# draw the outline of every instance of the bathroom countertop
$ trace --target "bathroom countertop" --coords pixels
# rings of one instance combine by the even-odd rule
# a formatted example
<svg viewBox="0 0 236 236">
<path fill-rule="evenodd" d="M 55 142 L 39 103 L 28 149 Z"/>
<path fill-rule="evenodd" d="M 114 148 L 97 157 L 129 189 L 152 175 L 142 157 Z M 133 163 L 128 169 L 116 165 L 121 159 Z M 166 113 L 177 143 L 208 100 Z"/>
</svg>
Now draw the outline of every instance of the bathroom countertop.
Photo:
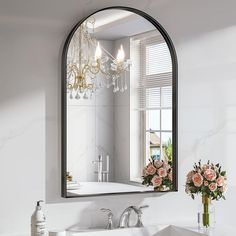
<svg viewBox="0 0 236 236">
<path fill-rule="evenodd" d="M 173 225 L 188 229 L 192 231 L 201 233 L 206 235 L 213 236 L 236 236 L 236 229 L 235 229 L 231 226 L 232 227 L 224 225 L 220 226 L 217 225 L 212 229 L 206 231 L 206 230 L 199 229 L 197 228 L 199 227 L 195 226 L 180 224 L 173 224 Z"/>
<path fill-rule="evenodd" d="M 221 224 L 217 221 L 215 225 L 214 229 L 211 229 L 207 232 L 198 228 L 197 225 L 197 223 L 193 220 L 189 220 L 185 219 L 183 220 L 167 222 L 165 221 L 159 222 L 157 223 L 153 222 L 152 225 L 171 225 L 183 228 L 188 229 L 192 231 L 197 232 L 204 234 L 206 234 L 212 236 L 236 236 L 236 227 L 235 227 L 232 225 Z M 147 225 L 146 225 L 144 226 L 149 226 Z"/>
<path fill-rule="evenodd" d="M 197 226 L 194 226 L 194 224 L 178 223 L 172 223 L 174 222 L 167 224 L 158 224 L 160 223 L 149 225 L 145 225 L 146 229 L 152 228 L 157 226 L 160 228 L 164 228 L 168 226 L 173 226 L 179 228 L 181 228 L 198 233 L 201 233 L 202 235 L 217 236 L 236 236 L 236 230 L 231 226 L 217 226 L 213 229 L 207 231 L 201 230 L 199 230 Z M 70 233 L 68 232 L 67 236 L 71 236 L 71 235 L 75 236 L 79 235 L 84 236 L 92 235 L 94 236 L 99 235 L 97 236 L 104 235 L 113 235 L 112 230 L 110 231 L 105 230 L 107 229 L 88 229 L 90 230 L 86 230 L 76 233 Z M 142 234 L 144 233 L 140 234 L 138 230 L 140 228 L 130 228 L 132 232 L 127 234 L 127 232 L 128 228 L 124 229 L 114 229 L 114 232 L 113 230 L 115 236 L 120 235 L 121 231 L 118 235 L 118 232 L 123 230 L 124 235 L 134 235 L 135 232 L 136 234 L 137 235 L 144 235 Z"/>
</svg>

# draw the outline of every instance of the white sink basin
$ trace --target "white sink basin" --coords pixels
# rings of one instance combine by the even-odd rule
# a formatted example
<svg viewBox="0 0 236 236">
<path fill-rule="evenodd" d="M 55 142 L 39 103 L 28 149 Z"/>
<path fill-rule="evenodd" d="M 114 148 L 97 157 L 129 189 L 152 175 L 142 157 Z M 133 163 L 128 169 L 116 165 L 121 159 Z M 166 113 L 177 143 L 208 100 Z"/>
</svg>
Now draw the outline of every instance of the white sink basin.
<svg viewBox="0 0 236 236">
<path fill-rule="evenodd" d="M 105 230 L 97 230 L 99 231 L 92 230 L 80 232 L 75 232 L 68 234 L 71 236 L 202 236 L 206 234 L 204 234 L 187 229 L 171 225 L 158 225 L 154 226 L 149 226 L 141 228 L 127 228 L 123 229 Z"/>
</svg>

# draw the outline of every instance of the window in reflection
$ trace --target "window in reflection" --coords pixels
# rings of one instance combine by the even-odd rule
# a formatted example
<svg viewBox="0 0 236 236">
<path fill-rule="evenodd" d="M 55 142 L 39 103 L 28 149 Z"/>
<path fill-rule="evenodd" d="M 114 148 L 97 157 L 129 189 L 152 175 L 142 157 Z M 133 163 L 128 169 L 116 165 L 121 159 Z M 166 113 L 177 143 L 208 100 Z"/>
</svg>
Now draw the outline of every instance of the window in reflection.
<svg viewBox="0 0 236 236">
<path fill-rule="evenodd" d="M 144 59 L 141 63 L 142 64 L 141 83 L 143 85 L 142 90 L 142 96 L 141 100 L 143 104 L 143 122 L 141 122 L 141 127 L 142 125 L 146 137 L 144 149 L 146 153 L 144 163 L 148 164 L 149 159 L 158 160 L 162 159 L 168 160 L 172 160 L 172 80 L 172 67 L 170 54 L 167 45 L 159 36 L 144 39 L 146 40 L 141 45 L 141 53 Z"/>
</svg>

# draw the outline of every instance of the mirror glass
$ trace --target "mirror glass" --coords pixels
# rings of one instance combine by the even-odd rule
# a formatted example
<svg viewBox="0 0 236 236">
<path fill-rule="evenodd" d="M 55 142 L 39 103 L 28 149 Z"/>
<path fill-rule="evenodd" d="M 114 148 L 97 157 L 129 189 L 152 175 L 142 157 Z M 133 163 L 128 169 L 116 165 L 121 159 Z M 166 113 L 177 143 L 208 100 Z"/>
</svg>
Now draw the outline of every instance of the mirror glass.
<svg viewBox="0 0 236 236">
<path fill-rule="evenodd" d="M 161 26 L 156 22 L 152 23 L 141 15 L 129 10 L 114 8 L 100 11 L 90 16 L 74 28 L 68 38 L 64 49 L 63 62 L 63 117 L 62 138 L 63 142 L 62 171 L 62 196 L 67 197 L 74 197 L 104 194 L 127 193 L 137 193 L 159 191 L 176 191 L 176 164 L 177 160 L 176 151 L 176 79 L 176 61 L 173 47 L 169 38 Z"/>
</svg>

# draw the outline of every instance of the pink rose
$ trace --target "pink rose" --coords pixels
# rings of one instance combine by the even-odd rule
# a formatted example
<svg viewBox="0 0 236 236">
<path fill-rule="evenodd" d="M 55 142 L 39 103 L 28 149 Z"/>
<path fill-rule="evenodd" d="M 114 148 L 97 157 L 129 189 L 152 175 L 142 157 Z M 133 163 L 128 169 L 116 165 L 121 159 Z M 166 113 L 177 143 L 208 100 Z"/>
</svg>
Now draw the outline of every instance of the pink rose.
<svg viewBox="0 0 236 236">
<path fill-rule="evenodd" d="M 162 183 L 162 178 L 156 175 L 152 178 L 152 180 L 151 181 L 154 187 L 159 187 Z"/>
<path fill-rule="evenodd" d="M 187 175 L 187 183 L 190 183 L 195 172 L 194 171 L 190 171 Z"/>
<path fill-rule="evenodd" d="M 219 176 L 216 181 L 217 185 L 221 187 L 222 186 L 224 185 L 224 177 L 223 176 Z"/>
<path fill-rule="evenodd" d="M 167 175 L 167 170 L 164 168 L 162 167 L 158 169 L 158 173 L 160 177 L 166 177 Z"/>
<path fill-rule="evenodd" d="M 146 166 L 143 170 L 143 176 L 147 176 L 146 170 Z"/>
<path fill-rule="evenodd" d="M 204 171 L 208 169 L 210 169 L 210 165 L 206 164 L 204 164 L 202 168 Z"/>
<path fill-rule="evenodd" d="M 217 184 L 216 183 L 212 183 L 209 185 L 209 189 L 213 192 L 217 189 Z"/>
<path fill-rule="evenodd" d="M 168 170 L 172 167 L 167 163 L 169 162 L 165 162 L 164 160 L 163 167 L 167 170 Z"/>
<path fill-rule="evenodd" d="M 168 174 L 168 178 L 171 182 L 173 178 L 172 174 L 172 171 Z"/>
<path fill-rule="evenodd" d="M 149 164 L 146 169 L 146 173 L 149 175 L 151 175 L 155 174 L 156 170 L 156 168 L 151 164 Z"/>
<path fill-rule="evenodd" d="M 203 178 L 201 174 L 197 173 L 192 176 L 192 180 L 194 184 L 196 187 L 200 187 L 203 183 Z"/>
<path fill-rule="evenodd" d="M 199 173 L 201 173 L 202 170 L 200 168 L 196 168 L 196 171 Z"/>
<path fill-rule="evenodd" d="M 163 165 L 162 161 L 158 160 L 154 162 L 155 167 L 159 168 Z"/>
<path fill-rule="evenodd" d="M 209 185 L 208 181 L 204 181 L 204 186 L 208 186 Z"/>
<path fill-rule="evenodd" d="M 185 191 L 188 195 L 190 192 L 189 185 L 186 185 L 185 187 Z"/>
<path fill-rule="evenodd" d="M 225 193 L 227 190 L 227 185 L 226 184 L 224 185 L 219 189 L 221 191 L 219 192 Z"/>
<path fill-rule="evenodd" d="M 214 170 L 210 169 L 206 169 L 204 173 L 205 178 L 210 181 L 212 181 L 216 179 L 216 172 Z"/>
<path fill-rule="evenodd" d="M 169 163 L 168 162 L 167 160 L 163 160 L 163 164 L 165 165 Z"/>
</svg>

